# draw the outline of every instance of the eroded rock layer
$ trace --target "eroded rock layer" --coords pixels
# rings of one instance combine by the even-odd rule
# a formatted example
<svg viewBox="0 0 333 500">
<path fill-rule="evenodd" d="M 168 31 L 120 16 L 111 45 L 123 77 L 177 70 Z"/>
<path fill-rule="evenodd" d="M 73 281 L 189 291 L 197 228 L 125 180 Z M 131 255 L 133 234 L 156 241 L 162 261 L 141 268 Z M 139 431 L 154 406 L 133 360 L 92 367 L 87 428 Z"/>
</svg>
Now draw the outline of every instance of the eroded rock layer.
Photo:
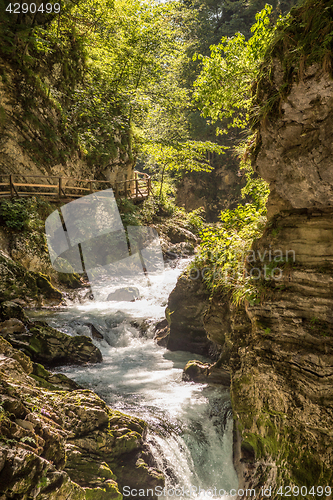
<svg viewBox="0 0 333 500">
<path fill-rule="evenodd" d="M 271 193 L 267 204 L 269 220 L 263 237 L 254 244 L 253 251 L 265 256 L 262 262 L 252 262 L 251 266 L 269 269 L 268 278 L 259 280 L 257 286 L 257 303 L 246 307 L 246 314 L 252 324 L 240 334 L 233 333 L 232 377 L 231 390 L 235 421 L 235 458 L 242 486 L 257 488 L 263 486 L 272 487 L 272 498 L 281 498 L 277 492 L 280 486 L 304 486 L 316 496 L 318 487 L 332 485 L 333 443 L 332 436 L 333 418 L 333 209 L 332 127 L 333 105 L 333 84 L 330 73 L 331 55 L 328 51 L 323 60 L 313 63 L 316 48 L 320 49 L 321 38 L 327 34 L 333 21 L 330 8 L 319 10 L 332 2 L 315 2 L 309 0 L 293 13 L 283 41 L 282 36 L 270 53 L 274 56 L 265 77 L 259 82 L 261 106 L 270 98 L 280 98 L 279 106 L 259 120 L 256 151 L 253 157 L 256 169 L 270 185 Z M 298 43 L 305 51 L 310 37 L 314 40 L 311 46 L 312 53 L 304 54 L 300 61 L 295 59 L 302 51 L 293 47 Z M 320 16 L 329 16 L 320 30 Z M 278 268 L 273 279 L 271 275 L 272 267 Z M 271 255 L 279 255 L 275 262 Z M 318 29 L 317 39 L 313 32 Z"/>
</svg>

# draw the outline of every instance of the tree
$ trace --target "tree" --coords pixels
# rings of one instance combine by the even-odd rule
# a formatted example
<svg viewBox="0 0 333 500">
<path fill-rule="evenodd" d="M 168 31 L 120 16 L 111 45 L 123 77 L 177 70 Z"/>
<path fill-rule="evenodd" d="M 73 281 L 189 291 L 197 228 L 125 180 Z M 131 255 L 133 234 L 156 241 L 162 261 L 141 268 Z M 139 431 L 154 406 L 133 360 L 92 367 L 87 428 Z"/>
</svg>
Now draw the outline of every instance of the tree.
<svg viewBox="0 0 333 500">
<path fill-rule="evenodd" d="M 195 55 L 194 57 L 202 60 L 202 70 L 194 84 L 196 89 L 194 97 L 204 117 L 210 117 L 214 123 L 225 118 L 232 119 L 228 126 L 243 128 L 248 126 L 251 103 L 251 86 L 256 76 L 266 50 L 273 34 L 270 21 L 271 6 L 266 4 L 265 8 L 260 12 L 256 14 L 256 23 L 251 27 L 252 37 L 247 41 L 242 33 L 237 33 L 231 38 L 223 37 L 219 44 L 211 46 L 211 56 Z"/>
<path fill-rule="evenodd" d="M 155 172 L 157 167 L 161 177 L 159 196 L 160 200 L 162 197 L 162 192 L 164 177 L 166 171 L 178 172 L 183 171 L 185 172 L 200 171 L 210 172 L 212 168 L 207 157 L 207 151 L 214 152 L 219 154 L 223 154 L 225 148 L 211 142 L 189 141 L 184 141 L 173 144 L 151 143 L 146 143 L 143 147 L 143 151 L 146 156 L 147 165 Z"/>
</svg>

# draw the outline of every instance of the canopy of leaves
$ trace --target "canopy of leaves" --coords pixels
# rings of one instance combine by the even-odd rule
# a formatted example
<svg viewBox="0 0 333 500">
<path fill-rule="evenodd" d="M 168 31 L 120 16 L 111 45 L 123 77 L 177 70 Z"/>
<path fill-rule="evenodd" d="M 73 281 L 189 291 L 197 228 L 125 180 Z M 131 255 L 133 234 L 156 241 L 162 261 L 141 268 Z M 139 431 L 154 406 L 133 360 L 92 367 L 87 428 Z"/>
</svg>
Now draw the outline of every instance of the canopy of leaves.
<svg viewBox="0 0 333 500">
<path fill-rule="evenodd" d="M 229 126 L 244 128 L 248 125 L 251 102 L 251 86 L 255 79 L 267 48 L 272 37 L 273 31 L 270 26 L 269 16 L 271 12 L 271 6 L 267 5 L 262 11 L 256 14 L 256 22 L 251 29 L 252 35 L 248 42 L 242 33 L 238 32 L 231 38 L 223 37 L 219 44 L 211 46 L 211 52 L 210 56 L 197 55 L 193 56 L 202 60 L 202 70 L 195 83 L 196 90 L 194 96 L 205 117 L 210 117 L 214 121 L 225 118 L 233 118 Z"/>
<path fill-rule="evenodd" d="M 161 166 L 165 166 L 166 170 L 178 171 L 182 170 L 187 171 L 211 171 L 212 169 L 207 158 L 207 152 L 210 151 L 223 154 L 224 148 L 214 143 L 207 141 L 203 142 L 195 141 L 187 141 L 171 144 L 151 143 L 147 143 L 143 146 L 143 150 L 147 157 L 147 164 L 152 166 L 156 165 Z"/>
</svg>

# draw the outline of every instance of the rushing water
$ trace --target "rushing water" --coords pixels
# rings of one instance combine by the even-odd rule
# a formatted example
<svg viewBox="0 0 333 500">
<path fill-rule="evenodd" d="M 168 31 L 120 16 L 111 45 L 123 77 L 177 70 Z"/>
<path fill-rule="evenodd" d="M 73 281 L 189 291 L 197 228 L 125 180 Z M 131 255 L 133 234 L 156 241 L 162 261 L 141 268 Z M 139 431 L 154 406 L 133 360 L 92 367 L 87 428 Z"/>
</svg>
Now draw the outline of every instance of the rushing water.
<svg viewBox="0 0 333 500">
<path fill-rule="evenodd" d="M 155 323 L 163 318 L 168 296 L 175 285 L 178 275 L 187 262 L 183 260 L 180 266 L 166 268 L 163 283 L 160 278 L 152 280 L 149 287 L 139 286 L 141 299 L 134 302 L 119 302 L 91 301 L 69 306 L 64 310 L 54 313 L 39 312 L 38 317 L 67 333 L 91 335 L 91 324 L 103 335 L 105 340 L 93 342 L 102 350 L 103 360 L 102 364 L 80 367 L 63 367 L 61 371 L 80 384 L 95 391 L 113 408 L 145 419 L 149 424 L 148 442 L 155 456 L 158 468 L 166 472 L 168 489 L 184 488 L 186 498 L 211 495 L 210 488 L 221 494 L 237 487 L 238 482 L 232 463 L 232 421 L 229 391 L 221 387 L 182 381 L 182 370 L 188 360 L 205 358 L 185 352 L 171 352 L 157 345 L 152 338 Z M 110 291 L 101 284 L 99 297 L 105 298 Z"/>
</svg>

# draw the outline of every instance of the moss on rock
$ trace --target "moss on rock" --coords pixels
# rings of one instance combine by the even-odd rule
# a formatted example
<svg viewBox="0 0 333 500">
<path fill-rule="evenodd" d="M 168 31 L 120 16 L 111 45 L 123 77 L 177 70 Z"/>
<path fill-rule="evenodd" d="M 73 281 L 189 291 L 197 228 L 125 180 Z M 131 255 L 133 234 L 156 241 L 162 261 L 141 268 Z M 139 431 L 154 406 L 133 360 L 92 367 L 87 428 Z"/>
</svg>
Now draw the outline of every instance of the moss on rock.
<svg viewBox="0 0 333 500">
<path fill-rule="evenodd" d="M 92 391 L 86 390 L 60 391 L 41 387 L 41 381 L 49 380 L 54 374 L 50 374 L 42 365 L 34 364 L 33 369 L 36 374 L 32 373 L 32 366 L 21 365 L 14 357 L 20 353 L 0 337 L 0 453 L 3 458 L 2 467 L 0 471 L 0 497 L 9 498 L 14 490 L 17 497 L 23 500 L 31 498 L 57 500 L 64 497 L 73 500 L 121 500 L 120 483 L 114 468 L 122 472 L 123 477 L 134 477 L 138 482 L 137 487 L 146 488 L 148 484 L 165 484 L 163 475 L 139 459 L 148 424 L 142 420 L 111 409 Z"/>
</svg>

